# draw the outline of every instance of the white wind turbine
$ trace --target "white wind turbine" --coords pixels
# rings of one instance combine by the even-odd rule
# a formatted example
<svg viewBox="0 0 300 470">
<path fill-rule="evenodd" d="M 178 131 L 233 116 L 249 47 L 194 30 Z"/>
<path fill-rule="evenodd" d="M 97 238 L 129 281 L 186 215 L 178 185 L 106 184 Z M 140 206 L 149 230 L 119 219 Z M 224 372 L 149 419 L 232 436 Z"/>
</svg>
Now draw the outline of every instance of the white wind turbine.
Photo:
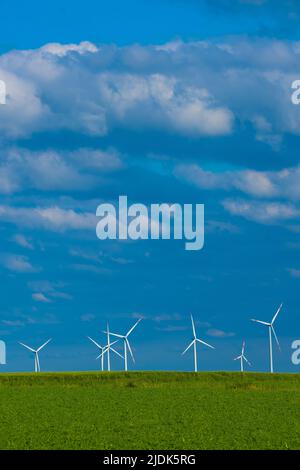
<svg viewBox="0 0 300 470">
<path fill-rule="evenodd" d="M 273 363 L 273 349 L 272 336 L 273 334 L 280 351 L 280 345 L 274 328 L 274 324 L 283 306 L 283 303 L 282 303 L 273 318 L 271 322 L 271 323 L 266 322 L 254 319 L 251 321 L 267 326 L 269 330 L 269 344 L 270 364 L 270 370 L 272 374 L 274 372 Z"/>
<path fill-rule="evenodd" d="M 124 357 L 117 351 L 113 348 L 111 347 L 119 341 L 115 341 L 111 343 L 110 342 L 109 348 L 107 345 L 104 347 L 102 352 L 98 355 L 96 359 L 101 359 L 101 364 L 103 361 L 103 359 L 106 353 L 109 353 L 110 350 L 117 355 L 122 359 L 124 359 Z M 109 371 L 111 370 L 110 367 L 110 363 L 109 366 Z"/>
<path fill-rule="evenodd" d="M 103 332 L 107 334 L 107 344 L 104 349 L 97 358 L 97 359 L 101 358 L 101 361 L 105 354 L 107 354 L 107 363 L 108 371 L 111 371 L 110 352 L 111 351 L 115 354 L 119 356 L 120 358 L 124 359 L 124 358 L 119 352 L 115 350 L 112 346 L 118 342 L 116 341 L 115 341 L 112 343 L 111 344 L 110 337 L 111 334 L 109 330 L 109 325 L 107 322 L 107 331 L 105 332 Z"/>
<path fill-rule="evenodd" d="M 34 349 L 29 346 L 26 345 L 26 344 L 19 342 L 20 346 L 21 345 L 30 351 L 34 353 L 34 369 L 36 373 L 41 371 L 40 366 L 39 355 L 38 355 L 41 350 L 52 340 L 50 339 L 37 349 Z"/>
<path fill-rule="evenodd" d="M 108 348 L 108 345 L 102 346 L 93 339 L 90 337 L 87 338 L 96 345 L 100 351 L 101 351 L 99 356 L 96 358 L 97 360 L 101 358 L 101 370 L 104 371 L 104 357 L 107 352 Z M 112 351 L 119 355 L 119 353 L 111 348 L 111 346 L 112 346 L 118 342 L 119 341 L 115 341 L 112 343 L 110 343 L 110 349 L 114 350 Z M 121 354 L 120 357 L 122 357 Z"/>
<path fill-rule="evenodd" d="M 242 352 L 240 356 L 239 356 L 234 359 L 235 361 L 240 360 L 241 366 L 241 372 L 244 372 L 244 360 L 250 367 L 251 365 L 251 364 L 246 357 L 244 353 L 245 353 L 245 342 L 244 340 L 242 348 Z"/>
<path fill-rule="evenodd" d="M 197 338 L 194 321 L 193 317 L 191 314 L 191 318 L 193 333 L 193 339 L 192 341 L 182 354 L 183 356 L 193 345 L 194 349 L 194 367 L 196 373 L 198 370 L 197 351 L 197 342 L 206 346 L 212 349 L 216 349 L 214 347 L 207 343 Z"/>
<path fill-rule="evenodd" d="M 122 335 L 114 333 L 110 333 L 110 335 L 122 339 L 124 343 L 124 366 L 126 372 L 128 369 L 128 349 L 134 363 L 135 361 L 134 356 L 128 338 L 140 322 L 141 320 L 140 318 L 134 325 L 127 333 L 126 335 Z"/>
<path fill-rule="evenodd" d="M 101 370 L 104 371 L 104 354 L 102 354 L 105 351 L 106 347 L 107 346 L 102 346 L 93 339 L 90 337 L 87 338 L 96 345 L 99 350 L 100 348 L 101 353 Z"/>
</svg>

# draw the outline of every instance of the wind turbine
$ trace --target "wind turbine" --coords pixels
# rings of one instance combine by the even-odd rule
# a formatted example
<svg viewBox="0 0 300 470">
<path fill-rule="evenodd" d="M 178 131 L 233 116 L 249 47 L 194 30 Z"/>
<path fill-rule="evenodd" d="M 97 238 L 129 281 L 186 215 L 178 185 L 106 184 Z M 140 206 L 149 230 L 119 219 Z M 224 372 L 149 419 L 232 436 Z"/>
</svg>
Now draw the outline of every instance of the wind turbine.
<svg viewBox="0 0 300 470">
<path fill-rule="evenodd" d="M 124 343 L 124 363 L 125 371 L 129 370 L 128 369 L 128 357 L 127 359 L 128 353 L 128 349 L 129 351 L 131 356 L 134 363 L 135 363 L 134 355 L 133 354 L 128 338 L 130 335 L 140 322 L 141 321 L 141 317 L 127 333 L 126 335 L 122 335 L 114 333 L 109 333 L 113 336 L 122 339 Z"/>
<path fill-rule="evenodd" d="M 97 360 L 101 358 L 101 370 L 104 371 L 104 357 L 108 350 L 108 345 L 102 346 L 93 339 L 90 337 L 87 338 L 94 343 L 100 350 L 101 351 L 100 355 L 96 358 Z M 118 342 L 119 341 L 115 341 L 112 343 L 110 343 L 110 349 L 118 355 L 123 358 L 120 354 L 111 347 L 112 346 Z"/>
<path fill-rule="evenodd" d="M 101 353 L 101 367 L 102 373 L 104 370 L 104 354 L 102 354 L 105 351 L 106 347 L 107 346 L 102 346 L 93 339 L 90 337 L 87 338 L 92 342 L 100 349 Z M 98 357 L 97 360 L 99 357 L 98 355 Z"/>
<path fill-rule="evenodd" d="M 241 372 L 244 372 L 244 360 L 250 367 L 251 365 L 251 364 L 246 357 L 244 353 L 245 353 L 245 342 L 244 340 L 242 348 L 242 352 L 240 356 L 239 356 L 234 359 L 235 361 L 240 360 L 241 366 Z"/>
<path fill-rule="evenodd" d="M 39 356 L 38 353 L 52 340 L 50 339 L 37 349 L 34 349 L 29 346 L 26 345 L 26 344 L 19 342 L 20 346 L 21 345 L 30 351 L 34 353 L 35 357 L 34 358 L 34 369 L 36 373 L 41 371 L 40 366 Z"/>
<path fill-rule="evenodd" d="M 111 343 L 110 344 L 109 346 L 110 347 L 106 346 L 103 348 L 104 349 L 99 355 L 96 359 L 98 359 L 97 360 L 101 358 L 101 363 L 103 359 L 105 354 L 109 352 L 110 350 L 117 355 L 122 359 L 124 359 L 124 357 L 117 351 L 113 348 L 112 349 L 112 345 L 113 345 L 119 341 L 115 341 Z M 110 364 L 108 370 L 110 371 Z"/>
<path fill-rule="evenodd" d="M 182 354 L 183 356 L 193 345 L 194 349 L 194 364 L 195 372 L 199 371 L 198 370 L 197 351 L 197 342 L 206 346 L 212 349 L 216 349 L 214 347 L 207 343 L 202 340 L 198 339 L 196 333 L 194 321 L 192 314 L 191 317 L 192 326 L 193 334 L 193 339 L 192 341 Z"/>
<path fill-rule="evenodd" d="M 273 350 L 272 335 L 274 335 L 274 337 L 278 346 L 278 347 L 280 351 L 280 344 L 277 337 L 274 327 L 274 324 L 283 306 L 283 303 L 282 303 L 273 318 L 271 322 L 271 323 L 266 322 L 254 319 L 251 321 L 267 326 L 269 330 L 269 344 L 270 364 L 270 370 L 272 374 L 274 372 L 273 363 Z"/>
<path fill-rule="evenodd" d="M 107 331 L 105 332 L 103 332 L 107 334 L 107 344 L 104 349 L 97 358 L 97 359 L 101 358 L 102 361 L 102 359 L 107 352 L 107 363 L 108 371 L 111 371 L 110 352 L 111 351 L 118 356 L 123 359 L 125 358 L 117 351 L 113 348 L 111 347 L 119 341 L 115 341 L 112 343 L 111 344 L 110 337 L 111 334 L 109 330 L 109 325 L 107 322 Z"/>
</svg>

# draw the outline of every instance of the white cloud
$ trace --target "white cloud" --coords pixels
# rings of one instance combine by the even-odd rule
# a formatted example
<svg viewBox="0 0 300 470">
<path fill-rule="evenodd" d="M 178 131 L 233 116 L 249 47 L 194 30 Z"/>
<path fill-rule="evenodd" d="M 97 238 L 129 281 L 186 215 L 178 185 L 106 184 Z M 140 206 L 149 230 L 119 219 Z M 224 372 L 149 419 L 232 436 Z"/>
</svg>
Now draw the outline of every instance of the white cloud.
<svg viewBox="0 0 300 470">
<path fill-rule="evenodd" d="M 225 135 L 233 131 L 234 122 L 251 124 L 258 138 L 277 148 L 280 144 L 281 134 L 286 133 L 300 134 L 300 125 L 297 106 L 290 106 L 291 82 L 300 75 L 299 59 L 300 51 L 299 42 L 240 37 L 215 41 L 202 41 L 185 43 L 178 41 L 157 46 L 137 46 L 117 47 L 113 45 L 100 47 L 88 42 L 77 44 L 47 44 L 39 49 L 23 51 L 15 50 L 0 56 L 0 77 L 6 82 L 8 94 L 7 105 L 0 108 L 0 123 L 3 135 L 7 137 L 28 136 L 34 132 L 66 129 L 90 135 L 104 135 L 115 128 L 138 129 L 151 127 L 192 136 L 211 135 Z"/>
<path fill-rule="evenodd" d="M 222 135 L 231 133 L 233 117 L 229 110 L 215 104 L 213 99 L 208 90 L 189 85 L 185 85 L 177 79 L 160 74 L 152 74 L 144 76 L 129 74 L 121 74 L 103 73 L 99 78 L 99 85 L 105 106 L 110 110 L 113 119 L 123 124 L 127 123 L 127 127 L 157 127 L 163 129 L 175 130 L 186 135 Z"/>
<path fill-rule="evenodd" d="M 41 51 L 49 53 L 57 56 L 62 57 L 66 55 L 71 52 L 75 52 L 79 54 L 91 53 L 95 53 L 99 51 L 96 45 L 88 41 L 84 41 L 79 44 L 71 44 L 65 45 L 58 43 L 50 43 L 42 47 Z"/>
<path fill-rule="evenodd" d="M 265 224 L 276 224 L 289 221 L 300 217 L 300 210 L 292 204 L 277 202 L 254 201 L 236 200 L 225 200 L 223 203 L 224 208 L 232 215 L 244 217 L 249 220 Z"/>
<path fill-rule="evenodd" d="M 61 152 L 50 150 L 39 152 L 34 152 L 20 148 L 12 148 L 8 149 L 2 149 L 0 156 L 0 193 L 5 194 L 9 194 L 26 189 L 36 189 L 42 191 L 46 191 L 63 190 L 67 191 L 76 190 L 89 190 L 93 187 L 97 187 L 101 183 L 100 176 L 104 173 L 119 170 L 123 165 L 120 156 L 114 149 L 102 150 L 98 150 L 82 148 L 72 152 Z"/>
<path fill-rule="evenodd" d="M 184 63 L 178 73 L 172 63 L 178 54 L 182 58 L 182 48 L 165 48 L 134 46 L 119 49 L 114 46 L 99 47 L 87 42 L 76 45 L 48 44 L 37 50 L 15 51 L 0 56 L 0 75 L 7 84 L 8 97 L 6 106 L 0 109 L 0 122 L 2 131 L 8 137 L 28 136 L 34 132 L 66 129 L 91 135 L 104 135 L 115 127 L 134 128 L 143 128 L 148 127 L 176 131 L 185 135 L 223 135 L 232 132 L 233 116 L 228 106 L 220 104 L 216 99 L 208 81 L 204 83 L 198 83 L 183 76 Z M 143 72 L 140 66 L 148 70 Z"/>
<path fill-rule="evenodd" d="M 280 197 L 293 200 L 300 200 L 300 166 L 285 169 L 278 171 L 259 171 L 244 169 L 244 170 L 212 171 L 208 171 L 195 164 L 191 165 L 178 165 L 175 170 L 176 176 L 193 184 L 202 189 L 209 190 L 238 191 L 260 198 L 276 198 Z"/>
<path fill-rule="evenodd" d="M 66 286 L 62 283 L 58 282 L 54 284 L 48 281 L 41 280 L 37 281 L 32 281 L 28 283 L 28 287 L 33 291 L 32 297 L 36 300 L 41 301 L 45 301 L 45 298 L 49 300 L 49 296 L 53 300 L 55 299 L 72 300 L 72 296 L 65 292 L 63 292 L 60 290 Z"/>
<path fill-rule="evenodd" d="M 218 329 L 211 329 L 207 331 L 207 335 L 211 337 L 220 338 L 227 338 L 234 337 L 235 335 L 235 333 L 231 332 L 226 332 L 222 330 Z"/>
<path fill-rule="evenodd" d="M 214 220 L 209 220 L 206 225 L 207 225 L 207 231 L 210 232 L 227 232 L 233 234 L 239 234 L 241 229 L 237 226 L 229 222 L 220 221 Z"/>
<path fill-rule="evenodd" d="M 31 273 L 38 272 L 40 269 L 32 265 L 29 260 L 28 257 L 20 255 L 10 254 L 5 254 L 5 253 L 0 256 L 0 262 L 4 267 L 10 271 L 18 273 Z"/>
<path fill-rule="evenodd" d="M 13 241 L 19 245 L 20 246 L 27 249 L 33 250 L 34 248 L 33 244 L 31 242 L 28 238 L 21 234 L 17 234 L 13 237 Z"/>
<path fill-rule="evenodd" d="M 30 135 L 36 130 L 41 129 L 46 126 L 47 119 L 53 119 L 51 111 L 47 104 L 43 103 L 33 78 L 26 79 L 11 72 L 2 66 L 1 55 L 0 57 L 0 75 L 7 85 L 7 101 L 6 106 L 0 106 L 0 124 L 2 137 L 5 136 L 13 138 Z"/>
<path fill-rule="evenodd" d="M 93 314 L 83 314 L 82 316 L 81 314 L 80 320 L 83 322 L 93 322 L 91 321 L 95 320 L 96 316 Z"/>
<path fill-rule="evenodd" d="M 95 230 L 97 220 L 94 214 L 83 212 L 77 212 L 72 209 L 63 209 L 57 206 L 49 207 L 37 207 L 33 208 L 23 207 L 15 207 L 2 205 L 0 208 L 0 221 L 8 223 L 12 223 L 20 227 L 25 227 L 29 228 L 50 230 L 56 232 L 62 232 L 68 230 Z"/>
<path fill-rule="evenodd" d="M 174 313 L 176 314 L 160 314 L 153 317 L 153 321 L 160 323 L 163 322 L 177 321 L 181 321 L 182 320 L 182 316 L 180 314 Z"/>
<path fill-rule="evenodd" d="M 42 293 L 36 293 L 32 294 L 33 301 L 34 300 L 38 302 L 47 303 L 51 302 L 50 299 L 49 299 Z"/>
</svg>

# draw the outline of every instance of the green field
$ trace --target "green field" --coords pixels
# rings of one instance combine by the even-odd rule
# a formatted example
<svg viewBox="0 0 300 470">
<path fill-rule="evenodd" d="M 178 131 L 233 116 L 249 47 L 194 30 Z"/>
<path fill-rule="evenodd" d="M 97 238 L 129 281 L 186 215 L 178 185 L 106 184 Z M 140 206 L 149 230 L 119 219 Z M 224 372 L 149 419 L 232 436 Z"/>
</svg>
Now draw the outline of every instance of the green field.
<svg viewBox="0 0 300 470">
<path fill-rule="evenodd" d="M 223 373 L 190 373 L 138 372 L 134 373 L 112 373 L 12 374 L 0 374 L 0 449 L 131 449 L 185 450 L 208 449 L 300 449 L 300 375 L 279 375 Z"/>
</svg>

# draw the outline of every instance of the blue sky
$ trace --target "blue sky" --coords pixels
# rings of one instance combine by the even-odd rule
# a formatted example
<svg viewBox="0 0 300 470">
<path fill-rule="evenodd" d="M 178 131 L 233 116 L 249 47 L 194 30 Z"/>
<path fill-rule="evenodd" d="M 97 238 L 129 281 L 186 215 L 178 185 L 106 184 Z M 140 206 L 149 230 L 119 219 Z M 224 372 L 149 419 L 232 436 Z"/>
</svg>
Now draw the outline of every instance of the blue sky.
<svg viewBox="0 0 300 470">
<path fill-rule="evenodd" d="M 54 0 L 41 7 L 39 2 L 2 2 L 0 40 L 0 79 L 7 83 L 7 104 L 0 107 L 0 226 L 1 230 L 0 271 L 2 290 L 0 301 L 0 338 L 8 343 L 8 365 L 2 370 L 29 370 L 32 366 L 32 357 L 16 343 L 20 340 L 34 346 L 53 336 L 53 340 L 41 358 L 43 368 L 49 370 L 88 370 L 97 368 L 96 351 L 86 338 L 88 334 L 102 342 L 101 331 L 109 319 L 112 330 L 125 331 L 139 318 L 144 318 L 132 338 L 139 369 L 192 369 L 192 356 L 180 356 L 191 336 L 189 314 L 193 312 L 201 338 L 217 346 L 215 351 L 201 350 L 201 369 L 234 369 L 232 358 L 239 353 L 243 338 L 247 340 L 248 355 L 257 370 L 267 370 L 267 332 L 250 322 L 250 318 L 270 319 L 282 301 L 286 303 L 276 328 L 284 351 L 276 354 L 276 370 L 298 371 L 291 363 L 291 342 L 300 336 L 298 301 L 300 277 L 300 164 L 299 160 L 300 108 L 291 104 L 291 82 L 300 78 L 299 7 L 296 2 L 277 2 L 269 0 L 219 1 L 88 1 L 84 3 Z M 202 252 L 186 252 L 182 243 L 169 241 L 101 242 L 95 236 L 95 213 L 97 205 L 104 201 L 115 202 L 120 194 L 127 194 L 130 201 L 148 204 L 159 202 L 204 203 L 206 207 L 206 246 Z M 114 368 L 123 367 L 117 359 Z"/>
<path fill-rule="evenodd" d="M 185 40 L 195 40 L 217 36 L 237 34 L 261 34 L 273 36 L 275 31 L 277 36 L 297 35 L 297 23 L 299 8 L 296 1 L 264 1 L 176 0 L 112 0 L 108 2 L 96 0 L 86 0 L 83 7 L 81 2 L 71 0 L 44 2 L 42 7 L 38 0 L 28 2 L 3 0 L 1 7 L 1 31 L 0 46 L 3 50 L 38 47 L 48 42 L 60 42 L 64 43 L 79 42 L 86 39 L 98 43 L 111 43 L 121 45 L 136 43 L 144 44 L 165 42 L 175 38 L 181 38 Z"/>
</svg>

